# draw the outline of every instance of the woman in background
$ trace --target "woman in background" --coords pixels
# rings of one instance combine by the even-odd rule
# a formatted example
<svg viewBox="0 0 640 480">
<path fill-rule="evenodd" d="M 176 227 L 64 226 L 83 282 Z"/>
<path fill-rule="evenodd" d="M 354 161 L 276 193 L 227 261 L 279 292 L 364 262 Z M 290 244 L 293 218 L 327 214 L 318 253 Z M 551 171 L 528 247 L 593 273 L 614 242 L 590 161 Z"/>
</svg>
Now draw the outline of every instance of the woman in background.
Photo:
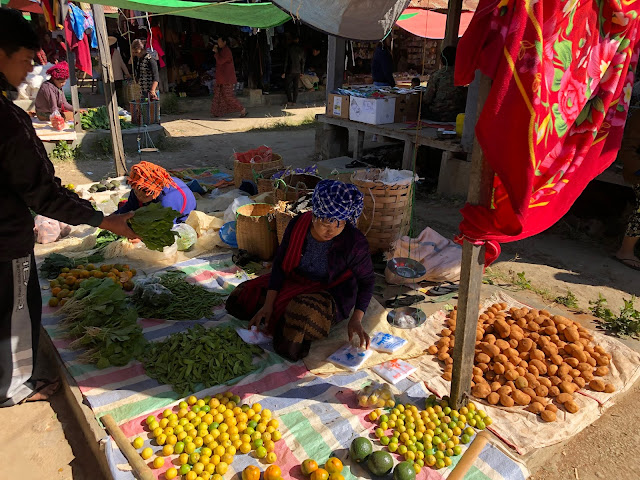
<svg viewBox="0 0 640 480">
<path fill-rule="evenodd" d="M 134 77 L 139 84 L 141 89 L 141 94 L 142 98 L 148 98 L 151 100 L 158 100 L 157 90 L 159 81 L 158 64 L 151 54 L 146 51 L 144 44 L 141 39 L 137 39 L 132 42 L 131 49 L 133 57 L 133 65 Z"/>
<path fill-rule="evenodd" d="M 237 81 L 232 53 L 224 38 L 219 37 L 216 44 L 213 49 L 215 53 L 216 66 L 214 92 L 211 107 L 211 115 L 215 117 L 222 117 L 229 113 L 240 112 L 240 117 L 246 117 L 247 111 L 236 98 L 234 91 Z"/>
<path fill-rule="evenodd" d="M 117 45 L 117 38 L 112 36 L 108 37 L 112 62 L 113 75 L 118 103 L 119 106 L 124 107 L 123 101 L 124 97 L 123 86 L 123 82 L 125 78 L 129 79 L 131 76 L 127 67 L 123 60 Z"/>
<path fill-rule="evenodd" d="M 35 99 L 35 103 L 36 115 L 39 120 L 48 121 L 51 114 L 56 110 L 62 115 L 66 112 L 73 112 L 73 107 L 67 102 L 62 88 L 69 77 L 69 68 L 67 62 L 61 62 L 48 69 L 46 73 L 50 75 L 50 79 L 42 84 Z"/>
</svg>

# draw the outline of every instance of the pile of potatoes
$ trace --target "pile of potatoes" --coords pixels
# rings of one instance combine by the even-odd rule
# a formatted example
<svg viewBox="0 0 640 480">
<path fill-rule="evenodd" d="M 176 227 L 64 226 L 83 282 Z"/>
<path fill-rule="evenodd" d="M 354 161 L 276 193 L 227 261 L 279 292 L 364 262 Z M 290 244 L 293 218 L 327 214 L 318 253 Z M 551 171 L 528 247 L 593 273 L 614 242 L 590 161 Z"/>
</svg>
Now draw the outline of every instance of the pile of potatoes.
<svg viewBox="0 0 640 480">
<path fill-rule="evenodd" d="M 479 316 L 476 332 L 475 365 L 473 369 L 472 394 L 492 405 L 501 405 L 505 407 L 526 406 L 526 410 L 539 415 L 546 423 L 555 421 L 559 404 L 569 413 L 575 413 L 580 409 L 574 400 L 574 394 L 586 386 L 595 391 L 610 393 L 615 390 L 613 386 L 595 377 L 605 377 L 609 372 L 609 366 L 612 357 L 601 346 L 592 344 L 592 335 L 582 326 L 562 316 L 551 315 L 548 311 L 524 308 L 512 308 L 507 311 L 507 305 L 495 303 Z M 447 315 L 446 327 L 441 332 L 439 341 L 428 349 L 428 353 L 435 355 L 445 364 L 444 379 L 451 380 L 457 313 L 456 308 Z"/>
</svg>

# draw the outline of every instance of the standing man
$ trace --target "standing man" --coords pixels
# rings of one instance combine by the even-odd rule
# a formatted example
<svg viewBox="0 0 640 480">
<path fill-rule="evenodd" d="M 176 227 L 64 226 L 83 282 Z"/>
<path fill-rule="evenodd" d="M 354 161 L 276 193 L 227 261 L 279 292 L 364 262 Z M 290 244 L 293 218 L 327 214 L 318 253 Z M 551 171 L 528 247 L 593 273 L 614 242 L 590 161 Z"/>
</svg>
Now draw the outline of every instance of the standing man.
<svg viewBox="0 0 640 480">
<path fill-rule="evenodd" d="M 324 74 L 325 74 L 327 62 L 325 58 L 321 54 L 320 46 L 313 46 L 311 57 L 306 60 L 306 73 L 300 76 L 301 82 L 307 91 L 313 91 L 317 85 L 322 83 Z"/>
<path fill-rule="evenodd" d="M 297 101 L 298 93 L 298 82 L 304 71 L 305 63 L 305 55 L 304 50 L 299 44 L 299 36 L 295 35 L 292 40 L 292 42 L 288 48 L 285 58 L 284 67 L 284 72 L 281 77 L 285 80 L 285 89 L 287 97 L 287 106 L 295 106 Z"/>
<path fill-rule="evenodd" d="M 3 287 L 0 291 L 0 407 L 10 406 L 26 401 L 46 400 L 58 389 L 59 382 L 32 379 L 38 348 L 42 303 L 33 251 L 34 243 L 34 224 L 30 210 L 42 215 L 73 225 L 85 224 L 110 230 L 120 235 L 137 238 L 126 222 L 133 214 L 104 216 L 101 212 L 94 210 L 91 204 L 62 186 L 41 142 L 36 134 L 29 116 L 6 97 L 3 93 L 19 86 L 33 68 L 34 55 L 40 49 L 37 35 L 19 11 L 0 8 L 0 14 L 0 85 L 0 176 L 4 181 L 4 188 L 0 190 L 0 245 L 0 283 Z"/>
</svg>

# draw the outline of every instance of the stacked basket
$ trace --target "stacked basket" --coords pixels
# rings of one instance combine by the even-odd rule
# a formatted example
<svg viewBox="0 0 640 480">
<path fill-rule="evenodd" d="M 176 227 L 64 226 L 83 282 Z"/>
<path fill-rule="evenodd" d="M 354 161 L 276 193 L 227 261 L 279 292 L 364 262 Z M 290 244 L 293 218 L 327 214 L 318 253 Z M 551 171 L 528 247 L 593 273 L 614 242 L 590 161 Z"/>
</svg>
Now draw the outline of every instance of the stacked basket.
<svg viewBox="0 0 640 480">
<path fill-rule="evenodd" d="M 379 180 L 382 170 L 378 169 L 357 171 L 352 175 L 351 182 L 364 194 L 364 210 L 358 222 L 358 228 L 364 233 L 368 240 L 371 253 L 385 252 L 389 250 L 397 239 L 408 233 L 410 225 L 412 202 L 412 193 L 413 183 L 391 185 L 383 183 Z"/>
<path fill-rule="evenodd" d="M 267 160 L 261 161 L 242 162 L 238 160 L 238 154 L 234 154 L 234 183 L 236 188 L 239 188 L 244 180 L 254 181 L 257 175 L 259 175 L 262 171 L 276 169 L 273 173 L 284 169 L 283 159 L 280 155 L 273 153 L 264 158 Z"/>
<path fill-rule="evenodd" d="M 311 194 L 317 185 L 323 179 L 320 177 L 315 175 L 305 174 L 294 174 L 296 173 L 286 175 L 274 182 L 275 187 L 275 196 L 277 200 L 294 202 L 304 195 Z"/>
<path fill-rule="evenodd" d="M 255 255 L 266 261 L 272 259 L 277 248 L 276 223 L 273 205 L 252 203 L 237 208 L 236 233 L 238 249 L 245 250 L 251 255 Z"/>
</svg>

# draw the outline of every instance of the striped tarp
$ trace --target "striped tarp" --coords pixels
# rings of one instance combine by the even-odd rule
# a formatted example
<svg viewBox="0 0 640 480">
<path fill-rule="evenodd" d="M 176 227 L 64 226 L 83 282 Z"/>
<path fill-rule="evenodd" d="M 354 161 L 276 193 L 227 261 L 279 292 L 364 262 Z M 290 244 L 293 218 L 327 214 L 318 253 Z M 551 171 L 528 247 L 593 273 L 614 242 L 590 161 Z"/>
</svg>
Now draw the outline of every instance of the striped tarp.
<svg viewBox="0 0 640 480">
<path fill-rule="evenodd" d="M 343 474 L 346 480 L 357 478 L 373 478 L 361 466 L 351 463 L 347 456 L 351 441 L 358 436 L 369 436 L 374 427 L 365 417 L 370 411 L 358 408 L 356 392 L 369 381 L 371 374 L 366 371 L 323 378 L 310 374 L 301 363 L 293 364 L 285 362 L 271 366 L 257 374 L 252 374 L 230 389 L 248 404 L 259 402 L 265 408 L 271 409 L 280 426 L 283 437 L 276 445 L 277 464 L 282 470 L 284 478 L 303 478 L 300 469 L 301 462 L 310 457 L 322 464 L 332 455 L 341 458 L 346 466 Z M 465 478 L 476 480 L 524 480 L 529 476 L 526 467 L 508 456 L 495 446 L 488 443 Z M 145 441 L 144 447 L 151 447 L 156 453 L 162 449 L 151 441 L 149 432 L 144 427 L 147 414 L 161 416 L 161 408 L 119 425 L 130 441 L 140 435 Z M 107 457 L 115 480 L 133 480 L 133 474 L 128 470 L 127 461 L 114 443 L 110 439 L 106 447 Z M 404 380 L 397 386 L 402 393 L 400 400 L 422 406 L 428 394 L 420 383 Z M 247 465 L 256 465 L 263 470 L 268 466 L 251 455 L 237 455 L 225 478 L 239 478 L 233 474 L 240 473 Z M 439 480 L 447 476 L 460 457 L 456 457 L 451 468 L 438 471 L 424 468 L 417 478 Z M 177 455 L 165 458 L 165 466 L 154 471 L 159 479 L 164 479 L 162 473 L 175 464 Z M 228 387 L 216 387 L 197 393 L 199 398 L 225 391 Z M 381 445 L 374 440 L 374 448 L 381 449 Z M 177 401 L 171 407 L 177 412 Z M 155 455 L 147 461 L 151 465 Z M 394 455 L 397 461 L 401 461 L 399 456 Z"/>
<path fill-rule="evenodd" d="M 70 340 L 63 338 L 64 333 L 58 326 L 59 319 L 58 308 L 48 307 L 48 296 L 45 291 L 43 295 L 43 325 L 68 370 L 97 417 L 110 413 L 118 422 L 134 417 L 145 411 L 152 410 L 169 404 L 178 398 L 178 394 L 172 391 L 170 386 L 161 384 L 147 376 L 141 363 L 134 361 L 123 367 L 110 367 L 102 370 L 77 360 L 81 352 L 69 349 Z M 188 280 L 203 286 L 210 290 L 224 294 L 229 293 L 242 281 L 246 279 L 246 274 L 233 264 L 230 253 L 210 257 L 192 259 L 172 266 L 185 272 Z M 222 305 L 209 320 L 193 321 L 167 321 L 144 319 L 138 321 L 142 327 L 145 338 L 149 341 L 161 340 L 174 333 L 182 331 L 198 323 L 208 327 L 221 325 L 225 311 Z M 260 359 L 259 368 L 281 361 L 280 357 L 272 354 L 265 354 L 265 359 Z"/>
</svg>

